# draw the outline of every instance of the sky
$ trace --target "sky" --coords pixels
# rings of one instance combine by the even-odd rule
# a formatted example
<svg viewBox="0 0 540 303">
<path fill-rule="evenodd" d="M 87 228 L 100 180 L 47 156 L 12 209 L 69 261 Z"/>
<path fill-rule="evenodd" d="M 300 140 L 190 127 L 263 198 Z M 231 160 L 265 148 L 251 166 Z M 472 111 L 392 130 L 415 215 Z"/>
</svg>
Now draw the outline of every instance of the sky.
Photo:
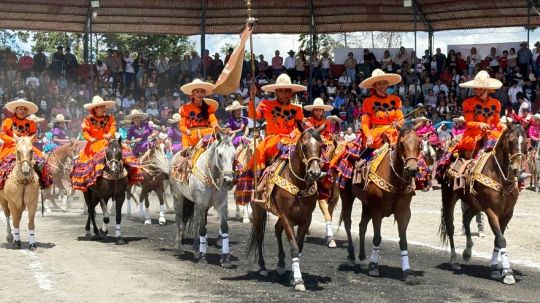
<svg viewBox="0 0 540 303">
<path fill-rule="evenodd" d="M 447 53 L 447 45 L 460 44 L 497 43 L 527 41 L 527 34 L 523 27 L 513 27 L 511 28 L 446 31 L 442 32 L 435 32 L 434 37 L 434 48 L 440 47 L 443 53 Z M 298 35 L 269 34 L 254 35 L 254 52 L 258 55 L 262 53 L 267 60 L 274 56 L 275 49 L 280 50 L 283 57 L 290 49 L 297 50 L 299 45 L 298 39 Z M 238 35 L 206 35 L 206 48 L 209 49 L 211 54 L 218 52 L 224 43 L 229 43 L 236 44 L 239 39 Z M 417 32 L 417 53 L 422 54 L 424 50 L 428 48 L 428 34 L 424 32 Z M 406 33 L 403 42 L 403 46 L 407 48 L 414 48 L 414 33 Z M 540 41 L 540 28 L 539 30 L 530 32 L 530 44 L 533 45 L 536 41 Z M 190 40 L 196 43 L 196 49 L 200 51 L 200 36 L 191 36 Z M 245 46 L 248 51 L 250 46 Z M 365 46 L 369 48 L 370 44 Z"/>
</svg>

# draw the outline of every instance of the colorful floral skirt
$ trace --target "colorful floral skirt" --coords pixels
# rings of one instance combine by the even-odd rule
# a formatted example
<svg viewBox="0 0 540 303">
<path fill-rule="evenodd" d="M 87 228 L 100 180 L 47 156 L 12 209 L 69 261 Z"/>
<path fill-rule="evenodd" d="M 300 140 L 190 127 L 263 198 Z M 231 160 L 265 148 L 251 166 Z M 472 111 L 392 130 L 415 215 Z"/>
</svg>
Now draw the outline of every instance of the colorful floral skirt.
<svg viewBox="0 0 540 303">
<path fill-rule="evenodd" d="M 13 170 L 16 164 L 16 154 L 10 153 L 3 158 L 0 163 L 0 189 L 3 189 L 6 181 Z M 48 165 L 44 164 L 43 168 L 39 177 L 40 179 L 40 184 L 46 188 L 48 188 L 52 183 L 52 179 L 48 171 Z M 36 153 L 34 151 L 33 156 L 33 163 L 45 163 L 45 159 Z"/>
</svg>

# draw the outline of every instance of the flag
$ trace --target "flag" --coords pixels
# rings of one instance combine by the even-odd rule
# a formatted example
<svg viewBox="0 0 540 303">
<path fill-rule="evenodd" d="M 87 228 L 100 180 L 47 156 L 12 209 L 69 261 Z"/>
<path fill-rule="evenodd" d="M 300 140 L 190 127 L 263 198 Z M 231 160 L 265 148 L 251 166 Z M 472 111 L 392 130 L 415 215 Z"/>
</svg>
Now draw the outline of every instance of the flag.
<svg viewBox="0 0 540 303">
<path fill-rule="evenodd" d="M 252 31 L 252 27 L 246 26 L 242 33 L 240 42 L 235 48 L 223 70 L 215 84 L 215 88 L 212 93 L 227 95 L 235 91 L 239 86 L 241 75 L 244 58 L 244 52 L 245 44 L 250 35 Z"/>
</svg>

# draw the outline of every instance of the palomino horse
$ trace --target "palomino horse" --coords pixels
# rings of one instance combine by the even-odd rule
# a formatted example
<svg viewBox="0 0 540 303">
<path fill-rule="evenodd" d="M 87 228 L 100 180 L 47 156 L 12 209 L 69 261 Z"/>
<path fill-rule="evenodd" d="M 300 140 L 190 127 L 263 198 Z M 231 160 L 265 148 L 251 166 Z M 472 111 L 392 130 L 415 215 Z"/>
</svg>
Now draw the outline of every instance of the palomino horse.
<svg viewBox="0 0 540 303">
<path fill-rule="evenodd" d="M 70 196 L 67 189 L 64 184 L 64 180 L 69 180 L 69 173 L 72 169 L 68 165 L 68 160 L 73 161 L 75 157 L 78 153 L 82 143 L 72 140 L 70 142 L 59 147 L 49 154 L 47 158 L 47 164 L 49 167 L 49 171 L 54 186 L 58 191 L 58 195 L 62 202 L 61 209 L 65 211 L 68 207 L 68 196 Z M 53 191 L 53 186 L 43 191 L 44 196 L 44 200 L 49 200 L 56 207 L 58 207 L 55 201 L 55 195 Z"/>
<path fill-rule="evenodd" d="M 171 170 L 171 190 L 174 200 L 177 228 L 175 249 L 179 255 L 183 253 L 182 246 L 187 224 L 193 232 L 195 253 L 195 260 L 205 262 L 207 253 L 207 216 L 208 210 L 212 206 L 218 211 L 220 218 L 220 234 L 222 241 L 222 249 L 221 266 L 225 268 L 233 268 L 230 259 L 230 253 L 228 233 L 228 214 L 227 195 L 234 185 L 234 175 L 233 166 L 235 151 L 232 140 L 229 136 L 224 136 L 218 131 L 216 135 L 216 140 L 208 146 L 206 150 L 200 155 L 188 177 L 188 182 L 181 182 L 174 179 L 175 172 Z M 178 157 L 182 152 L 178 152 L 173 158 L 173 164 Z"/>
<path fill-rule="evenodd" d="M 324 178 L 320 178 L 317 182 L 318 189 L 323 188 L 329 193 L 329 197 L 326 199 L 322 199 L 318 200 L 318 205 L 320 209 L 323 214 L 325 222 L 325 245 L 330 248 L 334 248 L 337 246 L 335 241 L 333 232 L 332 225 L 333 212 L 339 200 L 339 186 L 337 182 L 333 182 L 329 183 Z M 340 151 L 344 148 L 345 144 L 344 142 L 339 145 L 334 141 L 332 146 L 326 147 L 330 149 L 326 151 L 326 155 L 327 159 L 332 159 L 336 154 L 337 149 Z"/>
<path fill-rule="evenodd" d="M 461 268 L 457 260 L 453 236 L 454 235 L 453 214 L 456 201 L 460 199 L 469 206 L 463 214 L 463 222 L 467 239 L 466 249 L 462 252 L 464 261 L 469 261 L 471 257 L 473 244 L 470 227 L 470 221 L 480 210 L 485 212 L 492 230 L 495 236 L 494 247 L 491 262 L 491 278 L 500 279 L 506 284 L 514 284 L 515 280 L 510 265 L 506 247 L 506 240 L 504 236 L 504 232 L 513 214 L 513 210 L 518 198 L 519 192 L 517 178 L 522 171 L 522 163 L 525 159 L 526 146 L 526 134 L 521 126 L 508 124 L 506 129 L 501 135 L 493 150 L 486 155 L 484 168 L 473 169 L 467 182 L 464 190 L 453 190 L 452 186 L 446 182 L 441 183 L 442 197 L 442 206 L 440 230 L 440 236 L 444 243 L 449 240 L 451 248 L 451 258 L 450 263 L 453 270 L 460 270 Z M 499 266 L 499 254 L 501 258 L 502 267 Z"/>
<path fill-rule="evenodd" d="M 116 209 L 115 213 L 116 219 L 115 233 L 116 239 L 116 244 L 121 245 L 126 243 L 121 234 L 121 211 L 123 203 L 125 199 L 126 191 L 128 183 L 128 174 L 123 161 L 121 139 L 118 140 L 110 140 L 105 151 L 103 174 L 97 178 L 96 183 L 90 187 L 84 193 L 84 197 L 88 210 L 88 216 L 85 228 L 88 237 L 90 234 L 90 222 L 92 222 L 94 231 L 94 235 L 93 239 L 99 240 L 108 233 L 109 215 L 107 205 L 109 198 L 115 202 Z M 95 208 L 99 202 L 103 212 L 103 225 L 101 233 L 97 226 L 95 219 L 96 213 Z"/>
<path fill-rule="evenodd" d="M 540 143 L 537 143 L 535 148 L 530 150 L 528 154 L 528 164 L 529 170 L 531 174 L 531 187 L 533 187 L 537 193 L 540 192 Z"/>
<path fill-rule="evenodd" d="M 239 172 L 246 168 L 251 158 L 253 157 L 255 144 L 253 139 L 248 140 L 242 140 L 236 149 L 235 156 L 235 161 L 236 165 L 235 169 Z M 242 223 L 250 223 L 249 215 L 250 213 L 249 204 L 244 205 L 236 205 L 236 219 L 242 221 Z"/>
<path fill-rule="evenodd" d="M 279 274 L 285 274 L 285 254 L 282 239 L 282 234 L 284 230 L 289 241 L 295 290 L 305 292 L 305 288 L 300 268 L 300 255 L 303 249 L 304 239 L 311 223 L 312 215 L 317 203 L 316 181 L 321 176 L 321 154 L 322 140 L 319 129 L 311 128 L 304 130 L 304 125 L 299 122 L 298 127 L 302 132 L 295 146 L 294 151 L 289 152 L 289 158 L 282 172 L 278 174 L 280 178 L 296 188 L 296 195 L 276 185 L 269 196 L 276 209 L 275 213 L 279 218 L 275 226 L 275 233 L 279 248 L 277 270 Z M 252 229 L 247 249 L 248 255 L 252 253 L 258 258 L 259 272 L 260 276 L 268 276 L 263 253 L 263 247 L 265 228 L 267 217 L 267 211 L 260 202 L 252 202 Z M 294 226 L 299 226 L 295 237 Z"/>
<path fill-rule="evenodd" d="M 381 241 L 381 227 L 382 219 L 393 214 L 398 228 L 402 271 L 406 283 L 415 283 L 414 274 L 409 265 L 408 248 L 406 233 L 411 214 L 410 205 L 414 193 L 415 185 L 414 177 L 418 171 L 418 159 L 420 152 L 420 139 L 414 130 L 408 127 L 403 127 L 399 133 L 396 146 L 385 153 L 375 171 L 370 170 L 369 175 L 359 184 L 352 184 L 351 180 L 340 193 L 342 204 L 342 216 L 348 240 L 348 260 L 354 264 L 355 260 L 354 249 L 351 233 L 351 215 L 353 203 L 355 197 L 360 199 L 362 203 L 362 214 L 359 226 L 360 246 L 359 261 L 366 261 L 365 242 L 365 235 L 369 221 L 373 220 L 374 235 L 372 252 L 368 270 L 369 276 L 379 276 L 379 252 Z"/>
<path fill-rule="evenodd" d="M 0 205 L 2 206 L 6 219 L 6 227 L 7 235 L 6 239 L 8 243 L 13 243 L 13 248 L 20 249 L 21 243 L 19 229 L 23 212 L 25 208 L 28 210 L 29 250 L 35 250 L 37 246 L 35 238 L 35 227 L 34 220 L 37 208 L 39 185 L 38 176 L 34 171 L 32 143 L 34 137 L 25 137 L 15 137 L 16 141 L 16 159 L 15 165 L 12 171 L 9 175 L 2 190 L 0 190 Z M 14 229 L 12 234 L 10 219 L 11 214 L 13 217 L 13 225 Z"/>
</svg>

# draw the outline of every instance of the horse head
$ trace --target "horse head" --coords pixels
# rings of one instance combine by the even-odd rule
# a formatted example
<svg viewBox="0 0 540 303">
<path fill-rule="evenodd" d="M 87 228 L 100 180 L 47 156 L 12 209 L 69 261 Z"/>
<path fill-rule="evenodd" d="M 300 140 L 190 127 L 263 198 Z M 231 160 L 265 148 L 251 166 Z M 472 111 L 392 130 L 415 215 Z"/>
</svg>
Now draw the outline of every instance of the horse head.
<svg viewBox="0 0 540 303">
<path fill-rule="evenodd" d="M 107 148 L 105 152 L 105 161 L 106 159 L 105 168 L 113 175 L 119 175 L 122 173 L 123 169 L 122 151 L 121 138 L 117 139 L 119 140 L 114 139 L 109 141 Z"/>
<path fill-rule="evenodd" d="M 233 169 L 235 155 L 236 151 L 232 141 L 231 137 L 221 133 L 220 131 L 216 132 L 216 137 L 217 141 L 215 143 L 214 153 L 212 157 L 213 161 L 210 165 L 210 172 L 213 176 L 217 175 L 217 179 L 216 177 L 215 180 L 221 183 L 221 187 L 227 190 L 233 189 L 234 181 L 234 167 Z"/>
<path fill-rule="evenodd" d="M 518 124 L 507 124 L 506 128 L 503 132 L 495 149 L 503 153 L 503 158 L 505 162 L 508 158 L 509 166 L 508 170 L 511 170 L 514 176 L 519 176 L 523 170 L 522 165 L 523 162 L 526 158 L 525 154 L 527 149 L 526 135 L 524 130 L 522 126 Z"/>
<path fill-rule="evenodd" d="M 33 141 L 35 136 L 24 136 L 20 137 L 14 136 L 16 143 L 16 161 L 21 163 L 21 171 L 24 177 L 30 177 L 33 171 L 33 165 L 32 161 L 33 157 Z"/>
<path fill-rule="evenodd" d="M 321 175 L 321 167 L 322 161 L 320 157 L 321 155 L 321 149 L 323 144 L 321 134 L 325 127 L 324 123 L 320 128 L 307 128 L 303 122 L 297 121 L 297 127 L 302 133 L 298 141 L 296 148 L 296 152 L 299 159 L 302 159 L 302 161 L 305 166 L 305 181 L 310 184 L 316 181 Z"/>
<path fill-rule="evenodd" d="M 403 127 L 400 131 L 396 147 L 397 153 L 401 159 L 403 163 L 403 169 L 402 176 L 406 178 L 411 178 L 415 176 L 418 172 L 418 157 L 420 153 L 421 149 L 421 140 L 416 134 L 415 130 L 410 127 Z"/>
</svg>

